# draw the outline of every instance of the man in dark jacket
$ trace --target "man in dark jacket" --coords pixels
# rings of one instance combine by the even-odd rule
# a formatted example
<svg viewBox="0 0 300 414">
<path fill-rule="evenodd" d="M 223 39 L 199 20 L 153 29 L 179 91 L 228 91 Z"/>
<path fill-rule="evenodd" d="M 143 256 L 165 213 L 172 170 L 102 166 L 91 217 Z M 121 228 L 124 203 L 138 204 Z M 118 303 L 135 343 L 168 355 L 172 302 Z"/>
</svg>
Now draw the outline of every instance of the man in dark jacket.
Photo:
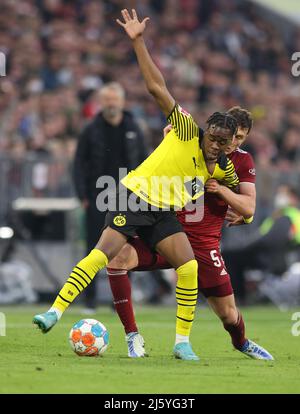
<svg viewBox="0 0 300 414">
<path fill-rule="evenodd" d="M 103 86 L 100 92 L 101 111 L 83 130 L 79 138 L 74 165 L 74 178 L 77 195 L 81 201 L 86 213 L 86 232 L 87 252 L 94 248 L 99 238 L 100 232 L 103 226 L 106 212 L 97 211 L 96 200 L 99 191 L 96 187 L 97 179 L 101 176 L 112 176 L 118 184 L 119 180 L 119 168 L 125 168 L 129 171 L 136 168 L 147 156 L 143 134 L 130 113 L 125 110 L 125 92 L 121 85 L 113 81 Z M 92 283 L 85 291 L 85 299 L 86 307 L 92 311 L 96 305 L 96 286 Z"/>
</svg>

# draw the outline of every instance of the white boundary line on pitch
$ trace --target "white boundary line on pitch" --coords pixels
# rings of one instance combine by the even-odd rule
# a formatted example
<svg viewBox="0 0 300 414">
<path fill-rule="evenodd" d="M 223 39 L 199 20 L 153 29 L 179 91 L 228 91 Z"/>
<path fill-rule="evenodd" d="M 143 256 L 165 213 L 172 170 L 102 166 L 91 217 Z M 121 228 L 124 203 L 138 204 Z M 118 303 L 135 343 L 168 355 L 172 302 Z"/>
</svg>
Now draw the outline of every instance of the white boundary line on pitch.
<svg viewBox="0 0 300 414">
<path fill-rule="evenodd" d="M 0 337 L 2 336 L 6 336 L 6 326 L 7 328 L 6 321 L 6 315 L 4 313 L 0 312 Z"/>
</svg>

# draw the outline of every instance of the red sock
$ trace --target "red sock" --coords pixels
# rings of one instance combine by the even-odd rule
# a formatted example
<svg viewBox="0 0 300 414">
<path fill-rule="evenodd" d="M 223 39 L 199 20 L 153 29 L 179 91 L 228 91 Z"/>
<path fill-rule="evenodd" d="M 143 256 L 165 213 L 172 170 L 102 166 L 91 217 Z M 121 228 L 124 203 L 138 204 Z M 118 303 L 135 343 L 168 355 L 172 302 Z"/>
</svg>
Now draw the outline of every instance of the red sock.
<svg viewBox="0 0 300 414">
<path fill-rule="evenodd" d="M 107 272 L 109 279 L 110 285 L 114 300 L 114 305 L 120 319 L 124 327 L 126 334 L 130 332 L 137 332 L 138 330 L 135 320 L 131 297 L 131 284 L 126 270 L 119 269 L 115 269 L 107 268 Z"/>
<path fill-rule="evenodd" d="M 228 331 L 231 337 L 233 346 L 237 349 L 241 349 L 247 340 L 245 336 L 245 325 L 241 314 L 239 311 L 238 320 L 235 325 L 229 324 L 223 324 L 224 327 L 226 331 Z"/>
</svg>

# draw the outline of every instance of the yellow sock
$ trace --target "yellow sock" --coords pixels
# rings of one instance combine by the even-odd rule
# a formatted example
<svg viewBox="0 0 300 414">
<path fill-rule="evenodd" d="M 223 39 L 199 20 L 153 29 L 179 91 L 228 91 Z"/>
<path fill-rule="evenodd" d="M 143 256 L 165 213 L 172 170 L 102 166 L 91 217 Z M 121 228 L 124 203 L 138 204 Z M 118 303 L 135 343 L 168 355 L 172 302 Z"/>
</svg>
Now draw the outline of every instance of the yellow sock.
<svg viewBox="0 0 300 414">
<path fill-rule="evenodd" d="M 192 324 L 194 317 L 195 308 L 197 303 L 198 289 L 198 265 L 196 260 L 191 260 L 178 268 L 176 270 L 178 278 L 176 289 L 177 309 L 176 334 L 187 336 L 189 336 L 191 330 Z"/>
<path fill-rule="evenodd" d="M 55 301 L 52 306 L 52 308 L 57 308 L 63 313 L 67 308 L 75 299 L 92 281 L 98 271 L 105 267 L 108 263 L 108 259 L 105 254 L 101 251 L 97 249 L 93 249 L 88 256 L 81 260 L 74 268 L 71 273 L 69 278 L 60 291 Z"/>
</svg>

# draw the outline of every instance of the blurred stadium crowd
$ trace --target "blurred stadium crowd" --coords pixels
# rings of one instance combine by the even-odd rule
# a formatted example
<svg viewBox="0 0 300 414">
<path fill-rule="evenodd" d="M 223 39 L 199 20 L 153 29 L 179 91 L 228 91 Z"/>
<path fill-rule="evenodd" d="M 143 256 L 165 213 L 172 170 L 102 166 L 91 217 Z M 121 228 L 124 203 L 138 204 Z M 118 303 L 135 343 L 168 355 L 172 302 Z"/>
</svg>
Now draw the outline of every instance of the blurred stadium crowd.
<svg viewBox="0 0 300 414">
<path fill-rule="evenodd" d="M 105 81 L 116 80 L 121 82 L 128 94 L 128 106 L 143 121 L 148 133 L 150 146 L 155 146 L 159 142 L 164 121 L 160 112 L 141 81 L 139 71 L 130 43 L 115 23 L 115 19 L 124 5 L 124 1 L 54 0 L 2 0 L 0 22 L 0 50 L 7 55 L 7 77 L 1 79 L 0 111 L 0 145 L 2 156 L 6 152 L 18 157 L 29 151 L 50 151 L 54 156 L 62 154 L 71 156 L 78 133 L 83 124 L 99 110 L 95 92 Z M 291 53 L 300 49 L 300 30 L 294 33 L 287 43 L 275 27 L 258 14 L 254 6 L 246 1 L 222 0 L 165 0 L 140 0 L 137 5 L 141 14 L 153 18 L 147 32 L 147 40 L 156 62 L 163 72 L 168 82 L 168 86 L 177 100 L 193 114 L 198 121 L 203 123 L 210 112 L 239 104 L 252 111 L 255 119 L 255 126 L 247 145 L 254 155 L 258 165 L 268 166 L 273 165 L 282 170 L 289 170 L 295 167 L 300 157 L 300 108 L 299 104 L 300 84 L 291 75 Z"/>
</svg>

